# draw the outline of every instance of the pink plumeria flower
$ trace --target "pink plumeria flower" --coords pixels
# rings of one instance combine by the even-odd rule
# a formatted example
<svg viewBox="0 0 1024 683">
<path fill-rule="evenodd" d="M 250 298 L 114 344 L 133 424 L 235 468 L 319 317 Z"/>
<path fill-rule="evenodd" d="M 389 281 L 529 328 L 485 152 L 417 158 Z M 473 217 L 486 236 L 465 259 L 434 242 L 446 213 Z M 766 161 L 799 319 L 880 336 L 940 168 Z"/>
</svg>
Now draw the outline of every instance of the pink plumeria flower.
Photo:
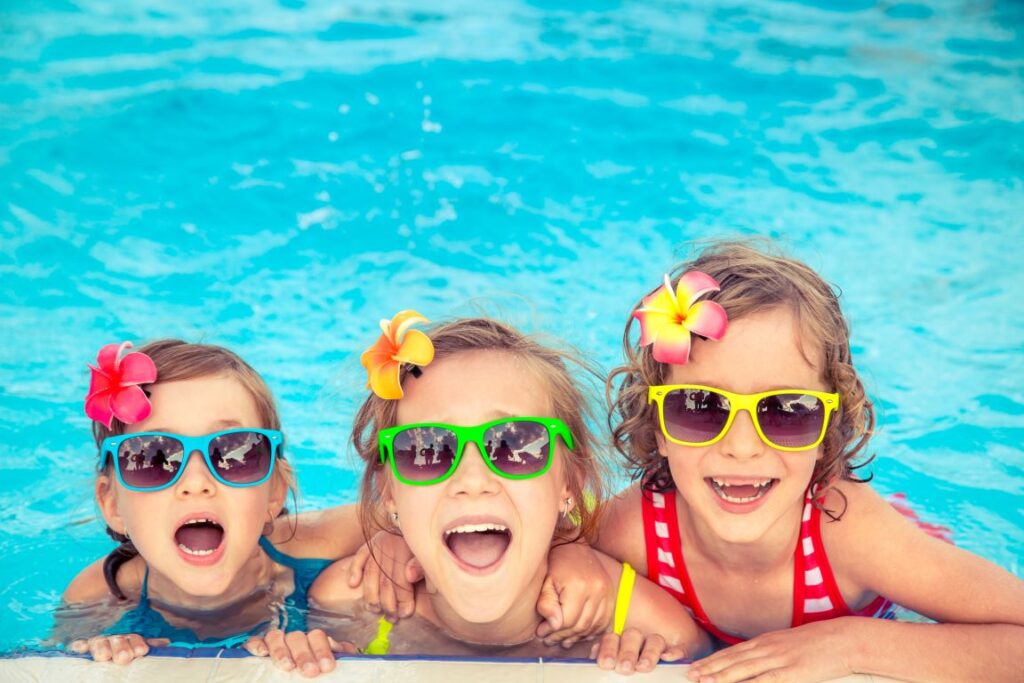
<svg viewBox="0 0 1024 683">
<path fill-rule="evenodd" d="M 643 300 L 641 306 L 633 315 L 641 324 L 641 346 L 653 344 L 653 358 L 659 362 L 670 364 L 684 364 L 688 362 L 691 346 L 691 333 L 717 341 L 724 335 L 727 324 L 727 314 L 720 304 L 709 301 L 697 301 L 702 295 L 719 290 L 719 285 L 711 276 L 699 271 L 690 271 L 680 277 L 674 291 L 668 274 L 664 275 L 664 285 Z"/>
<path fill-rule="evenodd" d="M 156 367 L 151 358 L 143 353 L 135 352 L 122 356 L 123 351 L 133 346 L 129 341 L 121 344 L 109 344 L 100 349 L 97 358 L 97 366 L 89 365 L 91 372 L 90 386 L 85 403 L 85 412 L 88 417 L 111 428 L 114 417 L 126 424 L 132 424 L 144 420 L 150 415 L 152 408 L 150 401 L 139 385 L 155 382 L 157 377 Z"/>
</svg>

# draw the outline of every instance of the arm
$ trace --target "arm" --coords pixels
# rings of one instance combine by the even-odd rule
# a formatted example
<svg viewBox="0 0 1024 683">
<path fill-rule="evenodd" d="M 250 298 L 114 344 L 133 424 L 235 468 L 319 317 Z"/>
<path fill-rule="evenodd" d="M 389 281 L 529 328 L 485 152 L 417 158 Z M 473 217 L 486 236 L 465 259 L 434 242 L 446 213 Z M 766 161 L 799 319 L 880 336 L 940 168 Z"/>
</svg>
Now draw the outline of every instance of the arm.
<svg viewBox="0 0 1024 683">
<path fill-rule="evenodd" d="M 51 636 L 55 641 L 68 643 L 68 650 L 82 654 L 89 653 L 95 661 L 109 661 L 123 665 L 148 654 L 150 645 L 163 645 L 165 640 L 147 640 L 135 633 L 108 635 L 92 635 L 103 629 L 96 624 L 94 611 L 84 606 L 110 600 L 111 596 L 103 574 L 104 558 L 94 562 L 79 573 L 66 588 L 63 597 L 63 604 L 54 613 L 55 624 Z M 144 567 L 140 558 L 133 558 L 120 567 L 117 575 L 118 585 L 127 596 L 136 597 L 141 585 L 141 578 Z"/>
<path fill-rule="evenodd" d="M 948 623 L 925 624 L 847 617 L 765 634 L 696 662 L 689 673 L 690 679 L 723 683 L 744 680 L 769 680 L 769 676 L 810 682 L 859 672 L 916 681 L 1020 681 L 1022 670 L 1019 654 L 1024 648 L 1024 583 L 992 563 L 926 535 L 867 486 L 843 482 L 837 487 L 846 495 L 848 507 L 840 522 L 822 524 L 822 537 L 840 588 L 850 605 L 859 606 L 878 594 L 931 618 Z"/>
<path fill-rule="evenodd" d="M 313 557 L 335 559 L 352 555 L 365 541 L 358 513 L 358 507 L 355 503 L 331 508 L 303 513 L 297 516 L 286 516 L 276 519 L 270 539 L 274 546 L 295 557 Z"/>
</svg>

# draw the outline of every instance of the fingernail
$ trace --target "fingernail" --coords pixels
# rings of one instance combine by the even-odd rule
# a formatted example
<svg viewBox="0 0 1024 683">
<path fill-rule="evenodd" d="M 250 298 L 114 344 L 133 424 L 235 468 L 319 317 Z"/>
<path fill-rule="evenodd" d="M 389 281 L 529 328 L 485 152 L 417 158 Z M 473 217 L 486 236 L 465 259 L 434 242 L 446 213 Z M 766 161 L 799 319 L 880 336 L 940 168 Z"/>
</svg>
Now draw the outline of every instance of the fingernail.
<svg viewBox="0 0 1024 683">
<path fill-rule="evenodd" d="M 622 663 L 622 669 L 627 672 L 632 672 L 634 669 L 634 665 L 632 661 L 626 661 Z"/>
<path fill-rule="evenodd" d="M 286 670 L 290 670 L 294 669 L 295 665 L 293 661 L 289 658 L 281 659 L 281 666 Z"/>
<path fill-rule="evenodd" d="M 147 653 L 145 648 L 141 646 L 138 646 L 134 648 L 134 653 L 138 656 L 142 656 Z"/>
<path fill-rule="evenodd" d="M 310 662 L 306 662 L 302 668 L 304 673 L 311 675 L 319 674 L 319 669 L 316 663 Z"/>
<path fill-rule="evenodd" d="M 647 668 L 651 666 L 651 663 L 649 659 L 641 659 L 639 663 L 639 667 Z"/>
<path fill-rule="evenodd" d="M 320 666 L 321 670 L 326 672 L 331 666 L 333 664 L 333 660 L 325 657 L 320 660 Z"/>
</svg>

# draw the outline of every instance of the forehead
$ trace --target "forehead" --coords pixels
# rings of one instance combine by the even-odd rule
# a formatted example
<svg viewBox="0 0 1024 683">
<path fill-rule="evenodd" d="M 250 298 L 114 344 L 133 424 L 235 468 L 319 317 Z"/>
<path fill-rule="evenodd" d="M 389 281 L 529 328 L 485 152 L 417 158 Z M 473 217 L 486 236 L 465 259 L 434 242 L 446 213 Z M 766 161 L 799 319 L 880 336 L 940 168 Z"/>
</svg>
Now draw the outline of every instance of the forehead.
<svg viewBox="0 0 1024 683">
<path fill-rule="evenodd" d="M 827 389 L 823 376 L 823 359 L 820 344 L 804 336 L 795 317 L 789 309 L 779 307 L 729 321 L 727 331 L 719 342 L 694 338 L 689 364 L 671 366 L 667 381 L 671 383 L 685 383 L 704 384 L 742 393 L 752 393 L 779 388 Z"/>
<path fill-rule="evenodd" d="M 547 383 L 531 364 L 511 354 L 500 351 L 466 351 L 436 361 L 425 367 L 419 379 L 409 375 L 403 380 L 404 397 L 398 403 L 398 423 L 443 422 L 460 425 L 473 425 L 504 416 L 549 416 L 551 412 L 550 390 Z"/>
<path fill-rule="evenodd" d="M 200 423 L 215 426 L 219 423 L 235 423 L 239 425 L 254 426 L 258 423 L 259 417 L 255 401 L 249 390 L 237 378 L 226 375 L 218 375 L 166 382 L 158 382 L 148 387 L 153 408 L 150 416 L 140 425 L 155 426 L 185 423 L 191 425 Z"/>
</svg>

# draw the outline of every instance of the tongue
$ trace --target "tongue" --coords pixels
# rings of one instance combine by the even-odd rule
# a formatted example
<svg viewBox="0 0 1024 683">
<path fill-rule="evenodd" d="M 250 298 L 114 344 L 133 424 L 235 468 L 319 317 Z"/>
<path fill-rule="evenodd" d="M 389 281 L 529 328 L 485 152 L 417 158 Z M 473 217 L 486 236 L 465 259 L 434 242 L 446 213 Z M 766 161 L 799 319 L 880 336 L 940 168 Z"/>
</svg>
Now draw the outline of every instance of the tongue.
<svg viewBox="0 0 1024 683">
<path fill-rule="evenodd" d="M 491 565 L 501 558 L 511 541 L 506 533 L 494 532 L 475 532 L 473 533 L 455 533 L 450 535 L 448 544 L 453 554 L 466 564 L 478 568 L 483 568 Z"/>
<path fill-rule="evenodd" d="M 176 542 L 192 550 L 214 550 L 219 547 L 223 538 L 223 529 L 219 526 L 211 524 L 191 524 L 179 528 L 175 535 Z"/>
<path fill-rule="evenodd" d="M 755 497 L 759 492 L 759 487 L 752 485 L 729 485 L 722 487 L 722 491 L 729 496 L 736 498 L 746 498 Z"/>
</svg>

